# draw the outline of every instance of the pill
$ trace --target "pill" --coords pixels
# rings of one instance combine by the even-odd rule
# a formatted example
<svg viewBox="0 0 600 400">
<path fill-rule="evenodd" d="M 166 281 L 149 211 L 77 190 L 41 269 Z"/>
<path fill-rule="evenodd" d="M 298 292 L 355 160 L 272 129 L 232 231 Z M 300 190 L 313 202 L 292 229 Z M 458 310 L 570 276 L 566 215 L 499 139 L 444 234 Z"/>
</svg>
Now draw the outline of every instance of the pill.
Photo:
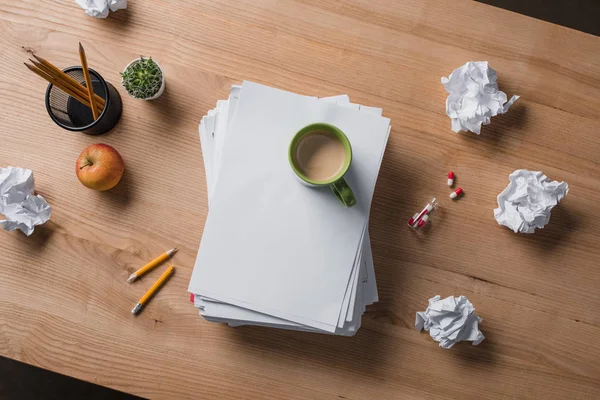
<svg viewBox="0 0 600 400">
<path fill-rule="evenodd" d="M 448 186 L 452 186 L 454 184 L 454 180 L 455 176 L 454 171 L 453 173 L 452 171 L 448 173 L 448 182 L 447 180 Z"/>
<path fill-rule="evenodd" d="M 449 197 L 452 199 L 454 199 L 461 195 L 463 193 L 463 189 L 461 188 L 457 188 L 456 190 L 451 193 Z"/>
<path fill-rule="evenodd" d="M 413 217 L 409 219 L 408 224 L 410 226 L 412 226 L 415 222 L 419 215 L 419 213 L 416 213 Z"/>
<path fill-rule="evenodd" d="M 417 226 L 419 228 L 423 227 L 427 222 L 429 218 L 429 215 L 424 215 L 418 223 Z"/>
</svg>

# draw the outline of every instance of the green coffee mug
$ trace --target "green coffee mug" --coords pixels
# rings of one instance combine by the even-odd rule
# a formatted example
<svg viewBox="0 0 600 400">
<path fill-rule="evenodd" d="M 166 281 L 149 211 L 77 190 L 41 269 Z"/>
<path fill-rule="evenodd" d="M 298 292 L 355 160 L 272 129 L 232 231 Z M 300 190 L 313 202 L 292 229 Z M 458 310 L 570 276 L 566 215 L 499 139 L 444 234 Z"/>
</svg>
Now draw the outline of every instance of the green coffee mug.
<svg viewBox="0 0 600 400">
<path fill-rule="evenodd" d="M 352 150 L 350 142 L 345 134 L 338 128 L 332 125 L 324 123 L 315 123 L 307 126 L 298 131 L 294 136 L 289 146 L 288 157 L 290 165 L 295 174 L 300 180 L 300 182 L 310 187 L 322 187 L 329 186 L 332 191 L 339 201 L 346 207 L 350 207 L 356 205 L 356 200 L 352 190 L 344 178 L 344 176 L 349 169 L 352 161 Z M 318 180 L 309 178 L 298 164 L 297 157 L 296 157 L 298 146 L 305 136 L 316 132 L 325 132 L 340 143 L 344 152 L 344 158 L 342 166 L 335 175 L 325 180 Z"/>
</svg>

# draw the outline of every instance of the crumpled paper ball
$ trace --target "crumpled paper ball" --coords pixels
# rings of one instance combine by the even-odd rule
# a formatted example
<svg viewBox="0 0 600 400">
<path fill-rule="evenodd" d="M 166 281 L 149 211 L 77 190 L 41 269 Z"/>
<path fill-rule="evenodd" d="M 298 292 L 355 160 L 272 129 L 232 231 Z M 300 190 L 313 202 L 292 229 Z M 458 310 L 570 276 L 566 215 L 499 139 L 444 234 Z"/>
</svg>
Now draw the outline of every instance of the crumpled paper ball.
<svg viewBox="0 0 600 400">
<path fill-rule="evenodd" d="M 515 95 L 507 102 L 507 95 L 498 89 L 496 71 L 489 67 L 487 61 L 481 62 L 469 62 L 453 71 L 448 78 L 442 76 L 441 81 L 445 89 L 449 94 L 446 100 L 446 113 L 451 119 L 451 128 L 454 132 L 469 131 L 480 134 L 481 125 L 488 125 L 491 121 L 491 117 L 505 113 L 519 97 Z"/>
<path fill-rule="evenodd" d="M 28 236 L 32 234 L 36 225 L 44 224 L 50 218 L 51 210 L 49 205 L 42 196 L 34 194 L 34 180 L 32 171 L 28 169 L 10 167 L 5 168 L 0 168 L 0 213 L 6 217 L 6 220 L 0 221 L 2 228 L 8 231 L 19 229 Z"/>
<path fill-rule="evenodd" d="M 534 233 L 537 228 L 542 228 L 550 221 L 551 211 L 568 192 L 568 183 L 552 181 L 540 171 L 531 171 L 524 169 L 514 171 L 509 176 L 509 184 L 503 192 L 497 196 L 498 207 L 494 211 L 494 217 L 499 224 L 506 226 L 515 232 L 528 233 Z"/>
<path fill-rule="evenodd" d="M 88 15 L 93 17 L 100 18 L 105 18 L 109 15 L 109 10 L 114 12 L 120 9 L 127 9 L 127 0 L 75 0 L 78 5 L 85 10 Z"/>
<path fill-rule="evenodd" d="M 475 314 L 475 309 L 469 300 L 464 296 L 450 296 L 442 300 L 440 296 L 437 295 L 429 300 L 429 304 L 427 308 L 424 312 L 416 312 L 416 318 L 415 327 L 419 330 L 425 329 L 435 341 L 439 342 L 439 346 L 446 349 L 450 348 L 459 341 L 473 341 L 472 345 L 477 345 L 483 341 L 485 337 L 478 328 L 478 324 L 483 320 Z"/>
</svg>

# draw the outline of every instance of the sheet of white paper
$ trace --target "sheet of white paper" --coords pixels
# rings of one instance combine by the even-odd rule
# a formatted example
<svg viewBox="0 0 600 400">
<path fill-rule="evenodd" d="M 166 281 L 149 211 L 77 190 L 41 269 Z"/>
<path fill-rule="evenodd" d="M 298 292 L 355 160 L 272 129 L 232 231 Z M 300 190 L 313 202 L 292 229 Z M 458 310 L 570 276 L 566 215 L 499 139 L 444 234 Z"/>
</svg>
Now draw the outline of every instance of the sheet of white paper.
<svg viewBox="0 0 600 400">
<path fill-rule="evenodd" d="M 367 277 L 367 271 L 366 261 L 363 254 L 361 258 L 361 267 L 358 274 L 357 278 L 358 280 L 357 284 L 359 289 L 353 293 L 353 297 L 351 300 L 350 307 L 347 312 L 345 321 L 348 323 L 351 322 L 354 316 L 354 310 L 360 309 L 360 315 L 362 318 L 362 313 L 364 312 L 366 307 L 364 303 L 365 299 L 365 295 L 367 291 L 367 286 L 368 282 Z"/>
<path fill-rule="evenodd" d="M 49 205 L 41 195 L 34 195 L 34 181 L 33 172 L 28 169 L 12 167 L 0 168 L 0 213 L 7 219 L 0 221 L 0 224 L 4 230 L 11 231 L 16 229 L 20 230 L 28 236 L 33 233 L 35 226 L 42 224 L 49 220 L 51 213 L 51 209 Z"/>
<path fill-rule="evenodd" d="M 359 110 L 364 112 L 368 112 L 376 115 L 381 116 L 383 111 L 381 108 L 373 107 L 368 106 L 360 105 Z"/>
<path fill-rule="evenodd" d="M 222 158 L 223 145 L 226 137 L 225 133 L 228 128 L 227 120 L 228 122 L 229 101 L 219 100 L 217 103 L 216 125 L 215 130 L 220 133 L 214 137 L 216 138 L 215 145 L 215 165 L 214 176 L 219 176 L 219 171 L 221 166 Z M 216 180 L 215 183 L 216 186 Z"/>
<path fill-rule="evenodd" d="M 364 248 L 363 258 L 365 261 L 366 269 L 365 273 L 366 279 L 366 284 L 364 290 L 364 296 L 363 300 L 365 306 L 370 305 L 378 301 L 378 293 L 377 289 L 373 258 L 369 232 L 368 233 L 368 229 L 365 236 L 365 243 L 370 244 Z"/>
<path fill-rule="evenodd" d="M 472 345 L 477 345 L 484 340 L 483 334 L 478 330 L 478 324 L 483 320 L 475 314 L 475 309 L 465 296 L 456 297 L 451 296 L 441 300 L 439 294 L 428 300 L 429 304 L 427 308 L 424 312 L 417 312 L 415 326 L 419 330 L 424 329 L 429 332 L 431 337 L 440 343 L 439 346 L 446 349 L 450 348 L 459 341 L 473 341 Z"/>
<path fill-rule="evenodd" d="M 366 257 L 364 262 L 360 260 L 360 282 L 356 281 L 354 273 L 350 292 L 352 296 L 351 301 L 345 296 L 344 301 L 345 308 L 347 303 L 346 321 L 351 322 L 354 316 L 355 300 L 357 296 L 357 290 L 361 291 L 363 299 L 359 302 L 361 313 L 365 311 L 365 304 L 371 304 L 377 300 L 377 288 L 374 279 L 374 272 L 372 256 L 370 249 L 370 241 L 366 240 L 364 244 Z M 196 296 L 196 306 L 202 309 L 201 315 L 210 320 L 226 320 L 230 317 L 230 325 L 239 325 L 253 322 L 253 311 L 242 309 L 234 310 L 229 315 L 227 310 L 238 307 L 224 303 L 217 311 L 212 307 L 207 308 L 201 296 Z M 213 122 L 209 129 L 213 134 L 205 135 L 206 127 L 201 126 L 207 122 L 203 119 L 199 128 L 205 162 L 207 181 L 213 174 L 213 164 L 206 161 L 214 159 L 215 136 L 226 135 L 227 128 L 220 124 L 216 130 Z M 227 122 L 231 121 L 235 111 L 235 105 L 239 94 L 240 86 L 233 85 L 228 101 L 230 104 L 223 106 L 222 102 L 218 109 L 210 110 L 208 115 L 213 116 L 227 108 L 228 117 Z M 259 319 L 262 323 L 269 322 L 275 326 L 286 324 L 292 327 L 302 327 L 302 325 L 270 316 L 260 315 L 254 316 L 254 320 Z M 349 105 L 350 101 L 347 95 L 340 95 L 318 99 L 322 101 L 327 101 L 342 105 Z M 358 110 L 365 112 L 370 112 L 381 116 L 382 110 L 378 108 L 359 105 Z M 208 185 L 208 192 L 209 200 L 212 196 L 211 185 Z M 335 334 L 344 334 L 343 329 L 338 329 Z M 212 303 L 217 302 L 212 299 L 204 298 L 207 302 Z M 369 283 L 369 269 L 373 278 Z M 247 321 L 240 321 L 244 316 Z M 344 329 L 348 329 L 349 325 L 347 323 Z M 358 256 L 362 258 L 362 251 Z M 217 314 L 210 313 L 215 311 Z"/>
<path fill-rule="evenodd" d="M 345 296 L 344 305 L 348 304 L 346 312 L 346 323 L 339 324 L 334 334 L 347 336 L 355 334 L 361 321 L 351 321 L 361 317 L 367 306 L 377 300 L 377 291 L 368 229 L 363 243 L 364 251 L 359 252 L 360 262 L 360 280 L 353 279 L 352 286 L 350 293 L 352 298 L 350 303 Z M 200 310 L 200 314 L 208 321 L 227 323 L 231 326 L 254 325 L 267 326 L 279 328 L 286 327 L 290 329 L 309 331 L 313 332 L 319 330 L 289 321 L 259 313 L 198 295 L 194 299 L 195 304 Z M 212 133 L 206 134 L 207 129 L 205 125 L 207 121 L 205 116 L 201 122 L 199 128 L 206 171 L 209 203 L 213 193 L 209 180 L 214 175 L 213 168 L 216 137 L 227 134 L 227 127 L 222 124 L 216 127 L 213 119 L 208 129 Z M 235 108 L 239 94 L 240 86 L 234 85 L 232 89 L 228 100 L 229 104 L 209 111 L 208 116 L 213 116 L 227 108 L 227 125 L 231 122 L 235 113 Z M 349 98 L 346 94 L 318 99 L 322 101 L 327 101 L 342 105 L 350 104 Z M 379 108 L 359 105 L 358 110 L 381 115 L 383 111 Z"/>
<path fill-rule="evenodd" d="M 199 133 L 203 154 L 203 160 L 206 172 L 207 192 L 210 193 L 214 184 L 213 179 L 214 181 L 213 175 L 214 155 L 215 151 L 214 148 L 215 120 L 214 116 L 211 116 L 209 111 L 209 115 L 203 117 L 201 124 L 199 126 Z M 209 205 L 212 196 L 208 195 L 208 199 Z"/>
<path fill-rule="evenodd" d="M 78 5 L 85 10 L 87 15 L 98 18 L 106 18 L 109 14 L 109 10 L 114 12 L 118 10 L 127 8 L 127 0 L 75 0 Z"/>
<path fill-rule="evenodd" d="M 520 96 L 513 96 L 507 103 L 507 97 L 505 93 L 499 90 L 496 71 L 489 67 L 488 62 L 469 62 L 453 71 L 448 78 L 442 76 L 441 81 L 449 95 L 446 100 L 446 113 L 451 119 L 451 124 L 453 132 L 470 131 L 480 135 L 481 125 L 488 125 L 491 121 L 491 117 L 505 113 Z"/>
<path fill-rule="evenodd" d="M 335 329 L 352 264 L 360 238 L 361 226 L 366 220 L 371 195 L 387 135 L 389 120 L 322 103 L 310 98 L 249 83 L 244 83 L 234 123 L 244 127 L 234 131 L 235 140 L 227 141 L 223 150 L 223 161 L 212 205 L 189 291 L 205 294 L 222 301 L 320 328 Z M 348 178 L 358 197 L 358 205 L 350 209 L 341 208 L 329 192 L 310 190 L 289 179 L 291 172 L 287 163 L 286 151 L 291 135 L 301 127 L 313 121 L 326 121 L 341 127 L 353 142 L 360 143 Z M 285 240 L 275 233 L 285 225 L 298 226 Z M 292 243 L 304 243 L 308 240 L 315 251 L 301 252 Z M 302 288 L 316 284 L 318 296 L 307 297 Z M 271 109 L 272 119 L 265 125 L 260 113 L 261 109 Z M 245 197 L 243 193 L 256 193 L 255 185 L 262 186 L 262 195 Z M 249 259 L 257 265 L 233 271 L 234 265 L 246 265 Z M 305 237 L 314 226 L 321 237 Z M 299 207 L 288 200 L 304 199 Z M 240 274 L 238 283 L 228 278 Z M 367 130 L 373 133 L 367 137 L 359 133 Z M 304 112 L 290 112 L 290 106 Z M 243 251 L 230 252 L 232 247 Z M 323 224 L 326 219 L 334 223 Z M 254 168 L 243 167 L 250 163 Z M 259 290 L 264 286 L 270 290 Z"/>
<path fill-rule="evenodd" d="M 362 264 L 362 257 L 357 254 L 356 264 L 354 265 L 352 270 L 350 274 L 350 280 L 346 289 L 344 296 L 340 313 L 338 317 L 337 326 L 339 328 L 343 327 L 348 313 L 349 312 L 353 314 L 353 303 L 355 299 L 359 281 L 358 277 L 360 273 L 360 268 Z M 349 310 L 352 308 L 352 311 Z"/>
<path fill-rule="evenodd" d="M 217 178 L 214 165 L 220 165 L 220 157 L 222 153 L 218 147 L 222 147 L 228 132 L 228 127 L 233 119 L 241 86 L 233 85 L 228 101 L 218 101 L 217 109 L 209 111 L 209 116 L 225 112 L 226 118 L 219 116 L 206 122 L 210 124 L 208 127 L 204 127 L 205 121 L 204 118 L 199 128 L 204 157 L 205 168 L 207 176 L 207 180 L 209 203 L 214 191 L 214 182 Z M 321 101 L 327 101 L 342 105 L 346 105 L 350 104 L 348 95 L 340 95 L 318 99 Z M 360 106 L 358 107 L 362 111 L 373 113 L 380 116 L 382 112 L 380 108 Z M 356 293 L 356 283 L 354 287 L 347 290 L 346 296 Z M 369 246 L 369 254 L 371 254 L 370 247 L 370 240 L 363 247 Z M 354 300 L 355 296 L 352 297 L 351 307 L 354 307 Z M 352 315 L 350 307 L 345 314 Z M 367 261 L 372 264 L 372 254 Z M 345 298 L 344 303 L 345 307 L 349 306 Z M 376 286 L 370 290 L 376 292 Z M 366 267 L 373 269 L 372 265 Z M 362 249 L 358 256 L 361 257 Z M 342 318 L 343 313 L 340 313 L 340 318 Z"/>
<path fill-rule="evenodd" d="M 348 95 L 344 94 L 341 95 L 331 96 L 320 98 L 318 100 L 331 102 L 339 105 L 345 105 L 350 104 L 350 99 Z"/>
<path fill-rule="evenodd" d="M 509 186 L 497 196 L 498 207 L 494 211 L 494 216 L 498 224 L 509 227 L 516 233 L 534 233 L 536 229 L 541 229 L 549 222 L 552 210 L 568 192 L 568 183 L 552 181 L 540 171 L 531 171 L 522 169 L 515 171 L 509 175 Z"/>
</svg>

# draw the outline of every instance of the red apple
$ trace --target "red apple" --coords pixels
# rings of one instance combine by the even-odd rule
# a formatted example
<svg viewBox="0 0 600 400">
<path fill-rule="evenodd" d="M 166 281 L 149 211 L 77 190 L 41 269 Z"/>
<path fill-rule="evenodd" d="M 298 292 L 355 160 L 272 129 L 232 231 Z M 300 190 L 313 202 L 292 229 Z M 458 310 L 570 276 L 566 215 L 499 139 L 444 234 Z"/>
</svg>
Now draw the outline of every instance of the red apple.
<svg viewBox="0 0 600 400">
<path fill-rule="evenodd" d="M 124 163 L 122 158 L 118 152 L 111 146 L 104 144 L 95 144 L 89 146 L 82 152 L 77 160 L 76 167 L 76 173 L 79 180 L 83 185 L 91 189 L 102 191 L 108 190 L 117 185 L 123 175 L 124 167 Z"/>
</svg>

